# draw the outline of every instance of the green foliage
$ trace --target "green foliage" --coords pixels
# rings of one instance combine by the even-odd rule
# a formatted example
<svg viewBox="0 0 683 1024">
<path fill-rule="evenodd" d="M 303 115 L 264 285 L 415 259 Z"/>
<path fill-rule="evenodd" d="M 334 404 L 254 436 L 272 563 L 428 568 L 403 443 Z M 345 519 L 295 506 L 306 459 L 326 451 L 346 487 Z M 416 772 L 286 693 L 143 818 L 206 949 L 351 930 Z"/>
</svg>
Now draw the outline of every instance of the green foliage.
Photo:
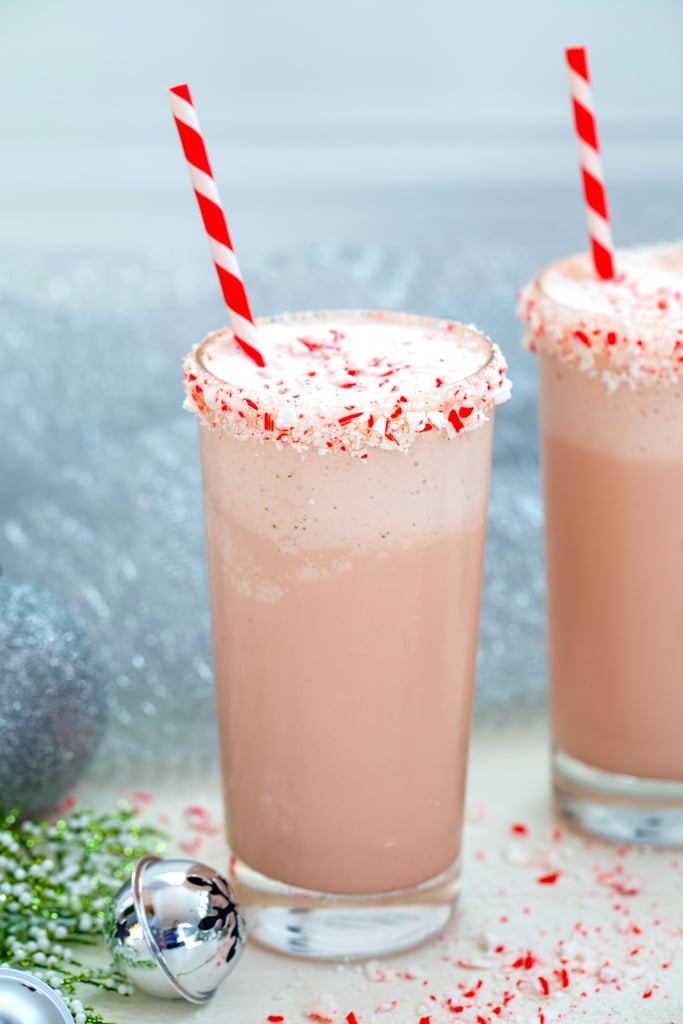
<svg viewBox="0 0 683 1024">
<path fill-rule="evenodd" d="M 107 1024 L 91 1006 L 83 1006 L 77 994 L 83 985 L 129 995 L 133 987 L 111 962 L 106 967 L 92 967 L 82 963 L 74 947 L 98 944 L 102 937 L 103 920 L 113 896 L 131 875 L 135 862 L 143 855 L 163 851 L 162 834 L 137 822 L 137 813 L 123 804 L 100 815 L 82 808 L 54 821 L 20 820 L 16 813 L 0 814 L 0 962 L 31 973 L 57 990 L 71 1011 L 75 1024 Z"/>
</svg>

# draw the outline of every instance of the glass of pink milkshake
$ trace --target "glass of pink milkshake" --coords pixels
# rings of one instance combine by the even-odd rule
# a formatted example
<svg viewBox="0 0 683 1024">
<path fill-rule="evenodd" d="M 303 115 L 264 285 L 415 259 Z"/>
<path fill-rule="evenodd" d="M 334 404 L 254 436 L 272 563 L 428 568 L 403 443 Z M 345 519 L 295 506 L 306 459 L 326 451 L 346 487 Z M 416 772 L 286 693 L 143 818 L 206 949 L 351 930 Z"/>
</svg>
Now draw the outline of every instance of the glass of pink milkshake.
<svg viewBox="0 0 683 1024">
<path fill-rule="evenodd" d="M 526 345 L 539 353 L 540 415 L 544 483 L 550 697 L 553 743 L 554 792 L 560 809 L 587 831 L 618 840 L 667 844 L 683 842 L 683 744 L 679 733 L 683 712 L 683 245 L 662 245 L 616 252 L 617 277 L 598 281 L 587 255 L 575 256 L 550 266 L 521 293 L 520 312 L 527 325 Z"/>
<path fill-rule="evenodd" d="M 474 330 L 449 322 L 372 311 L 291 314 L 257 323 L 267 367 L 261 370 L 241 352 L 228 329 L 211 335 L 184 361 L 186 405 L 199 416 L 218 717 L 231 875 L 247 908 L 250 935 L 276 949 L 304 956 L 340 958 L 375 956 L 412 946 L 445 926 L 459 888 L 461 831 L 476 651 L 494 406 L 509 395 L 504 362 L 498 348 Z"/>
</svg>

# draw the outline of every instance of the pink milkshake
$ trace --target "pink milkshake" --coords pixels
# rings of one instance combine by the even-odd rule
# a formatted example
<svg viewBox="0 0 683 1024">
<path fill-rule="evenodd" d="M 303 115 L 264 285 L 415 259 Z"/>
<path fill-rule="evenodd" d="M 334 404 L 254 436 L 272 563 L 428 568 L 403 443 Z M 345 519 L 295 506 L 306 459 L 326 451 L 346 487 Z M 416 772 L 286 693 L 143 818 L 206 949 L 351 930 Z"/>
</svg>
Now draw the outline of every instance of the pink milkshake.
<svg viewBox="0 0 683 1024">
<path fill-rule="evenodd" d="M 664 843 L 683 842 L 683 747 L 680 740 L 683 697 L 683 244 L 618 251 L 616 279 L 597 281 L 587 256 L 576 256 L 550 267 L 522 293 L 521 312 L 528 325 L 526 344 L 539 352 L 540 410 L 543 461 L 548 602 L 548 646 L 555 791 L 560 808 L 588 831 L 616 839 Z"/>
<path fill-rule="evenodd" d="M 463 802 L 474 674 L 494 405 L 509 394 L 504 362 L 495 346 L 472 330 L 455 324 L 394 314 L 342 312 L 288 316 L 259 323 L 259 337 L 268 367 L 260 370 L 239 351 L 229 330 L 211 335 L 185 362 L 187 405 L 199 415 L 218 716 L 227 822 L 234 880 L 250 910 L 250 933 L 275 948 L 310 956 L 369 956 L 410 946 L 444 926 L 458 890 Z"/>
</svg>

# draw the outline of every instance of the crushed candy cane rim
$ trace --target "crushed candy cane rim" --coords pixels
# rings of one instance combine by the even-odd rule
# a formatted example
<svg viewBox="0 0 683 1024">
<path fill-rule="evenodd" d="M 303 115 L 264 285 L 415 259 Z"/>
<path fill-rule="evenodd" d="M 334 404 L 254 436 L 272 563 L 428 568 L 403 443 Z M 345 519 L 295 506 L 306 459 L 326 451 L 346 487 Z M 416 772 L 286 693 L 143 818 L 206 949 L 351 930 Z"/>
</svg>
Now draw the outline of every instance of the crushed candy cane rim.
<svg viewBox="0 0 683 1024">
<path fill-rule="evenodd" d="M 591 310 L 561 302 L 544 287 L 544 278 L 551 272 L 590 257 L 585 253 L 579 253 L 551 264 L 519 292 L 517 314 L 527 327 L 522 344 L 531 352 L 544 351 L 593 376 L 597 376 L 613 391 L 622 383 L 634 389 L 644 386 L 663 386 L 680 382 L 683 372 L 683 244 L 674 243 L 617 250 L 617 260 L 622 266 L 629 253 L 679 255 L 682 270 L 680 291 L 664 287 L 647 294 L 638 294 L 636 282 L 625 272 L 618 273 L 614 279 L 601 282 L 603 288 L 633 289 L 633 304 L 628 313 Z"/>
<path fill-rule="evenodd" d="M 233 333 L 228 327 L 211 333 L 186 356 L 183 363 L 185 408 L 197 415 L 204 426 L 223 431 L 239 440 L 256 440 L 320 451 L 341 451 L 367 458 L 368 450 L 378 448 L 406 452 L 419 434 L 435 431 L 450 439 L 471 431 L 488 421 L 493 406 L 509 399 L 511 384 L 506 375 L 507 364 L 498 346 L 476 328 L 453 321 L 409 314 L 368 310 L 332 310 L 326 311 L 287 313 L 257 320 L 257 325 L 280 324 L 323 325 L 327 322 L 357 323 L 380 321 L 445 333 L 469 334 L 485 344 L 488 357 L 476 370 L 460 380 L 440 387 L 421 388 L 407 395 L 360 394 L 357 403 L 340 393 L 339 402 L 344 404 L 331 417 L 329 409 L 308 395 L 292 396 L 231 383 L 215 375 L 201 358 L 205 349 L 220 339 L 229 339 Z"/>
</svg>

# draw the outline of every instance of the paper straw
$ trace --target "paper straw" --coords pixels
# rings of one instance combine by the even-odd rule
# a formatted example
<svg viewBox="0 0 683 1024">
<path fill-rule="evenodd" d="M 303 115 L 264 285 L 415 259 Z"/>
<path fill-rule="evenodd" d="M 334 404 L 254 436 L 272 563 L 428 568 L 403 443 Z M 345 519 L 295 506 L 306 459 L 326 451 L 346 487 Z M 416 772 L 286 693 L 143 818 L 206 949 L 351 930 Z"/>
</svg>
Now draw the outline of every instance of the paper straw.
<svg viewBox="0 0 683 1024">
<path fill-rule="evenodd" d="M 589 237 L 595 271 L 600 278 L 609 279 L 614 278 L 614 252 L 597 130 L 590 79 L 585 47 L 566 48 L 566 59 L 569 71 L 570 90 L 579 154 L 579 158 L 587 216 Z"/>
<path fill-rule="evenodd" d="M 242 278 L 234 251 L 197 117 L 187 83 L 168 89 L 171 108 L 188 168 L 225 302 L 227 306 L 234 337 L 245 353 L 260 367 L 266 366 L 259 348 L 257 332 L 250 309 Z"/>
</svg>

